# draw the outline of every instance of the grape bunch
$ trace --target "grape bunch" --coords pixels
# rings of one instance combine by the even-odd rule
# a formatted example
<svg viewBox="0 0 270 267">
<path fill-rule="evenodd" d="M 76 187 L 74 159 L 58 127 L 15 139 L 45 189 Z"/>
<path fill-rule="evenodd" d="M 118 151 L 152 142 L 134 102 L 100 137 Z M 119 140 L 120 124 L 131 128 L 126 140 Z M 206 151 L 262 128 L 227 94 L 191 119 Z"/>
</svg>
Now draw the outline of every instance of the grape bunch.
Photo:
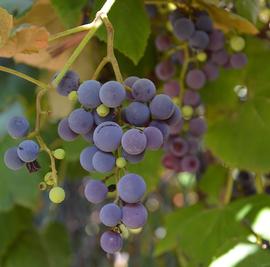
<svg viewBox="0 0 270 267">
<path fill-rule="evenodd" d="M 163 165 L 167 168 L 179 172 L 185 171 L 190 172 L 197 172 L 200 167 L 199 153 L 201 148 L 201 142 L 203 135 L 206 131 L 207 127 L 204 117 L 204 108 L 200 98 L 200 90 L 205 87 L 208 81 L 212 81 L 218 78 L 220 68 L 232 68 L 239 69 L 244 67 L 247 63 L 247 56 L 242 52 L 245 47 L 245 40 L 240 36 L 232 35 L 227 43 L 225 34 L 221 30 L 214 28 L 213 22 L 207 12 L 194 9 L 186 10 L 176 9 L 169 13 L 169 17 L 170 25 L 168 30 L 159 32 L 155 40 L 155 44 L 158 51 L 162 53 L 162 60 L 155 68 L 156 77 L 163 83 L 163 87 L 164 93 L 172 98 L 174 102 L 181 106 L 182 119 L 175 125 L 169 127 L 169 136 L 166 140 L 164 147 L 165 153 L 163 160 Z"/>
<path fill-rule="evenodd" d="M 77 99 L 80 105 L 71 112 L 68 117 L 61 120 L 58 125 L 58 134 L 64 141 L 73 141 L 80 135 L 90 144 L 81 151 L 80 158 L 80 164 L 83 169 L 90 173 L 96 172 L 104 174 L 104 179 L 100 180 L 89 177 L 84 190 L 86 199 L 93 204 L 98 204 L 105 200 L 109 192 L 114 192 L 116 196 L 115 202 L 104 205 L 100 211 L 100 220 L 109 229 L 101 235 L 100 243 L 103 250 L 108 253 L 113 253 L 119 251 L 123 244 L 121 232 L 121 226 L 132 229 L 142 227 L 147 219 L 147 211 L 141 201 L 146 191 L 146 184 L 141 176 L 127 171 L 127 163 L 135 164 L 142 161 L 147 150 L 157 150 L 162 147 L 169 134 L 169 127 L 175 124 L 181 120 L 181 113 L 179 109 L 173 102 L 170 97 L 164 94 L 156 94 L 156 88 L 153 82 L 148 79 L 131 76 L 122 83 L 115 81 L 108 81 L 103 84 L 95 80 L 86 80 L 79 85 L 78 90 L 74 89 L 70 91 L 71 86 L 63 80 L 57 88 L 58 92 L 68 92 L 68 98 Z M 109 185 L 108 181 L 114 177 L 116 181 Z"/>
</svg>

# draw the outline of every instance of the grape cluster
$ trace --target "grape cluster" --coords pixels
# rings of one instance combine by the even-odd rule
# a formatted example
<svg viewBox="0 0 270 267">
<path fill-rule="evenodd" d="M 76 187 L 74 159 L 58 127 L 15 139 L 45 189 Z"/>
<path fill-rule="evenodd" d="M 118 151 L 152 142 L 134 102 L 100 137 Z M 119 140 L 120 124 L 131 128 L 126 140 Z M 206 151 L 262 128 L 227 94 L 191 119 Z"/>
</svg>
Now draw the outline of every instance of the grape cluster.
<svg viewBox="0 0 270 267">
<path fill-rule="evenodd" d="M 130 76 L 122 83 L 115 81 L 108 81 L 103 84 L 95 80 L 88 80 L 81 83 L 78 88 L 69 92 L 68 96 L 73 99 L 77 97 L 80 106 L 72 111 L 67 118 L 62 119 L 58 126 L 59 136 L 66 141 L 72 141 L 80 135 L 91 144 L 82 150 L 80 156 L 80 166 L 88 172 L 98 172 L 104 174 L 104 180 L 99 180 L 89 177 L 84 192 L 87 200 L 92 203 L 97 204 L 105 200 L 109 192 L 116 192 L 116 199 L 114 203 L 105 204 L 100 211 L 100 221 L 110 229 L 103 233 L 100 240 L 101 248 L 108 253 L 113 253 L 120 250 L 122 246 L 121 225 L 130 228 L 141 228 L 147 220 L 147 211 L 141 202 L 146 190 L 146 185 L 142 177 L 136 174 L 127 172 L 127 162 L 133 164 L 142 161 L 146 150 L 157 150 L 162 147 L 169 134 L 169 127 L 181 120 L 181 112 L 167 94 L 156 94 L 156 88 L 153 82 L 147 79 Z M 66 92 L 66 83 L 62 82 L 57 88 L 58 92 Z M 117 182 L 108 185 L 107 181 L 113 176 Z"/>
<path fill-rule="evenodd" d="M 207 128 L 203 114 L 205 110 L 201 101 L 199 91 L 205 86 L 208 81 L 212 81 L 218 78 L 220 68 L 232 68 L 239 69 L 244 67 L 247 63 L 247 56 L 242 52 L 245 47 L 245 40 L 240 36 L 232 36 L 226 43 L 226 36 L 221 30 L 214 28 L 213 22 L 207 12 L 194 9 L 186 10 L 176 9 L 169 14 L 170 27 L 168 31 L 159 33 L 155 40 L 155 44 L 158 51 L 162 53 L 162 60 L 155 68 L 156 77 L 163 82 L 163 87 L 164 93 L 172 98 L 174 102 L 181 106 L 182 119 L 175 125 L 170 127 L 169 136 L 166 140 L 164 147 L 166 152 L 163 161 L 164 166 L 177 172 L 187 171 L 190 172 L 197 172 L 200 167 L 199 154 L 201 143 L 201 139 Z M 179 82 L 177 77 L 181 77 Z"/>
</svg>

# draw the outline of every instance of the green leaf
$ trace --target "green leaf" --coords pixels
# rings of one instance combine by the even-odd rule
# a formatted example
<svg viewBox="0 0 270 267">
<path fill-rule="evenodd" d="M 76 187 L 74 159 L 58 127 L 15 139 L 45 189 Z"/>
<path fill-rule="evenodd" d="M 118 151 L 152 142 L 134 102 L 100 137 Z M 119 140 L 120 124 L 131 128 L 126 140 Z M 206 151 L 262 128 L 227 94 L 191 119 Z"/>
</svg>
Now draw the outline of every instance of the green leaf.
<svg viewBox="0 0 270 267">
<path fill-rule="evenodd" d="M 231 167 L 235 167 L 255 171 L 269 171 L 270 167 L 268 151 L 270 151 L 270 140 L 268 137 L 270 134 L 270 91 L 268 87 L 269 77 L 270 72 L 266 67 L 270 59 L 270 47 L 268 43 L 254 39 L 248 39 L 247 46 L 247 53 L 249 61 L 248 65 L 243 71 L 224 71 L 218 81 L 211 83 L 202 91 L 203 100 L 207 108 L 207 115 L 209 127 L 205 140 L 206 144 L 213 152 L 218 157 Z M 233 89 L 238 85 L 242 85 L 247 87 L 248 93 L 246 101 L 240 101 Z"/>
<path fill-rule="evenodd" d="M 65 160 L 70 161 L 75 161 L 79 160 L 81 151 L 88 146 L 91 146 L 91 144 L 90 144 L 85 141 L 80 137 L 75 140 L 76 141 L 70 142 L 64 142 L 63 145 L 63 149 L 64 149 L 66 153 Z"/>
<path fill-rule="evenodd" d="M 259 0 L 236 0 L 235 3 L 235 7 L 238 14 L 246 18 L 256 24 L 259 11 Z"/>
<path fill-rule="evenodd" d="M 225 183 L 226 185 L 227 170 L 223 167 L 220 165 L 215 164 L 217 165 L 210 165 L 199 181 L 198 185 L 200 190 L 207 195 L 207 202 L 210 204 L 217 204 L 221 201 L 220 200 Z"/>
<path fill-rule="evenodd" d="M 22 170 L 16 171 L 9 170 L 4 164 L 3 159 L 0 162 L 0 185 L 1 183 L 0 192 L 0 212 L 9 210 L 13 208 L 17 204 L 27 208 L 34 209 L 37 207 L 38 202 L 39 192 L 38 185 L 40 181 L 40 178 L 37 173 L 29 174 L 25 167 Z M 6 138 L 1 140 L 0 153 L 3 156 L 5 152 L 9 147 L 16 146 L 16 142 L 7 136 Z"/>
<path fill-rule="evenodd" d="M 128 0 L 122 1 L 117 0 L 109 12 L 108 16 L 110 20 L 113 25 L 115 32 L 115 36 L 114 47 L 134 62 L 134 64 L 137 64 L 144 54 L 147 45 L 147 41 L 150 33 L 150 24 L 149 19 L 145 11 L 143 1 L 141 0 Z M 103 41 L 105 41 L 107 36 L 106 31 L 104 25 L 97 31 L 97 36 Z M 93 11 L 93 16 L 101 7 L 105 1 L 103 0 L 96 0 Z"/>
<path fill-rule="evenodd" d="M 59 15 L 62 20 L 67 27 L 73 27 L 79 24 L 79 22 L 82 12 L 83 7 L 87 4 L 88 0 L 75 0 L 77 1 L 71 0 L 51 0 L 51 2 L 54 8 L 55 8 Z"/>
<path fill-rule="evenodd" d="M 17 240 L 13 244 L 8 253 L 6 253 L 1 266 L 4 267 L 48 267 L 49 265 L 48 259 L 46 253 L 44 249 L 39 235 L 35 230 L 30 230 L 25 232 L 19 236 Z"/>
<path fill-rule="evenodd" d="M 6 9 L 11 14 L 16 17 L 20 17 L 26 13 L 32 6 L 34 4 L 35 0 L 1 0 L 0 2 L 0 6 Z"/>
<path fill-rule="evenodd" d="M 16 207 L 10 211 L 6 212 L 0 213 L 0 245 L 1 243 L 0 250 L 0 258 L 5 254 L 9 246 L 11 245 L 21 232 L 27 229 L 31 223 L 32 218 L 31 213 L 29 210 L 24 209 L 20 207 Z"/>
<path fill-rule="evenodd" d="M 68 235 L 66 228 L 62 224 L 55 222 L 49 224 L 44 228 L 42 233 L 43 243 L 49 258 L 49 267 L 69 267 L 71 264 L 71 250 L 69 242 Z"/>
</svg>

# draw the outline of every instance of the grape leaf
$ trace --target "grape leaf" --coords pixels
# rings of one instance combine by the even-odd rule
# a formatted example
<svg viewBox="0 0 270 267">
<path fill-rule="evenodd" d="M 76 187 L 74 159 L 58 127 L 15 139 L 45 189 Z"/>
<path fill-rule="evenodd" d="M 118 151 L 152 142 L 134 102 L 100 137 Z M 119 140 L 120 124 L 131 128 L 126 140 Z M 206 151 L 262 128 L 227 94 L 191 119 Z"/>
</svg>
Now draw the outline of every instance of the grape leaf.
<svg viewBox="0 0 270 267">
<path fill-rule="evenodd" d="M 136 64 L 137 64 L 144 54 L 147 45 L 147 41 L 150 34 L 150 23 L 146 13 L 144 7 L 143 1 L 126 0 L 124 1 L 116 1 L 109 13 L 108 16 L 115 30 L 115 36 L 114 47 L 129 58 Z M 103 25 L 96 33 L 98 37 L 103 41 L 105 41 L 107 36 L 106 31 Z M 93 16 L 101 7 L 105 1 L 103 0 L 96 0 L 93 11 Z"/>
<path fill-rule="evenodd" d="M 246 1 L 240 0 L 236 0 L 235 3 L 235 7 L 238 14 L 246 18 L 254 23 L 256 23 L 259 12 L 259 0 L 244 0 Z"/>
</svg>

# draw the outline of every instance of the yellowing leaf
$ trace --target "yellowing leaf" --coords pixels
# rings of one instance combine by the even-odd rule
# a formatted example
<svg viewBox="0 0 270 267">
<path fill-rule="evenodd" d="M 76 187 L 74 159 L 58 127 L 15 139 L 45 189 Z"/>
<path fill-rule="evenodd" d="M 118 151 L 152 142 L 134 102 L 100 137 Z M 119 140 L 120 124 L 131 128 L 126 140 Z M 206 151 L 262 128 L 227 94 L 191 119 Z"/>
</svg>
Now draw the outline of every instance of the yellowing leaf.
<svg viewBox="0 0 270 267">
<path fill-rule="evenodd" d="M 9 37 L 9 34 L 13 26 L 13 22 L 12 15 L 11 15 L 4 9 L 0 7 L 0 47 L 2 47 L 7 41 Z"/>
<path fill-rule="evenodd" d="M 250 22 L 246 19 L 242 17 L 235 14 L 231 13 L 212 4 L 207 1 L 200 0 L 196 0 L 197 5 L 201 8 L 208 11 L 215 22 L 217 26 L 225 31 L 235 30 L 241 33 L 251 34 L 254 35 L 258 33 L 258 29 Z"/>
<path fill-rule="evenodd" d="M 3 57 L 12 57 L 20 53 L 25 53 L 27 54 L 36 53 L 41 49 L 46 48 L 48 44 L 48 40 L 49 34 L 47 30 L 43 27 L 32 26 L 28 26 L 30 27 L 18 29 L 13 37 L 10 38 L 3 47 L 0 48 L 0 56 Z"/>
</svg>

